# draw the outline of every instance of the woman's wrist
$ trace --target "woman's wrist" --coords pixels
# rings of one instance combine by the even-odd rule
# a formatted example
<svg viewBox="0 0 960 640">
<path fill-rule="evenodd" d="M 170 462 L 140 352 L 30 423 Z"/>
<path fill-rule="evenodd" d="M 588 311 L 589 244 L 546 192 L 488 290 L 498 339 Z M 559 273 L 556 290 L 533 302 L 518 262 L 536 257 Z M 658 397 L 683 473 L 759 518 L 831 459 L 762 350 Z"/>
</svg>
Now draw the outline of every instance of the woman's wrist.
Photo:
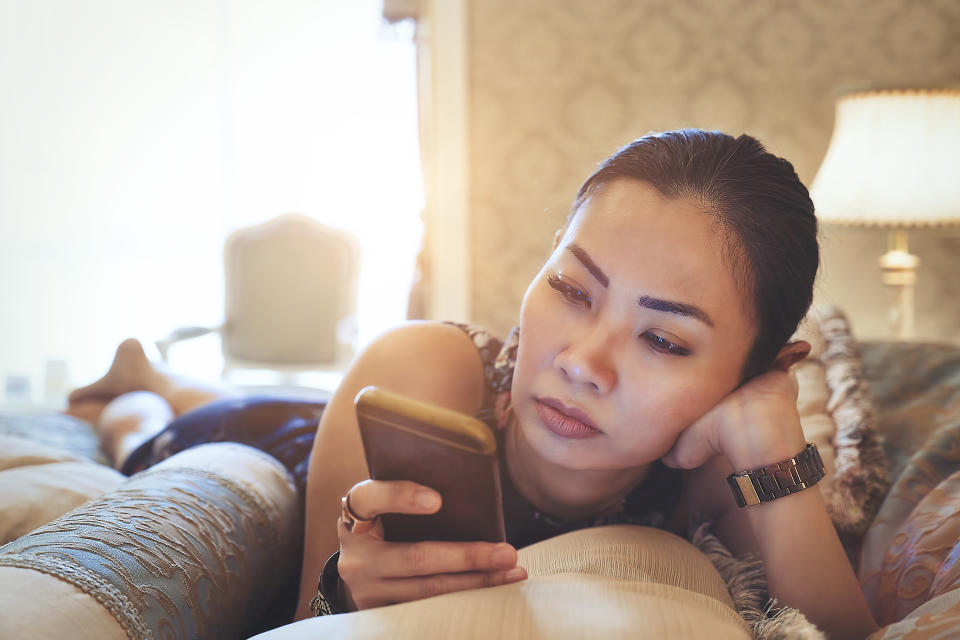
<svg viewBox="0 0 960 640">
<path fill-rule="evenodd" d="M 790 411 L 754 416 L 747 416 L 724 436 L 722 446 L 725 456 L 736 471 L 746 471 L 770 465 L 792 457 L 803 451 L 807 445 L 796 409 Z"/>
<path fill-rule="evenodd" d="M 798 437 L 788 437 L 765 443 L 758 443 L 754 446 L 747 446 L 727 456 L 735 471 L 746 471 L 771 465 L 793 457 L 802 452 L 807 444 L 801 432 Z"/>
</svg>

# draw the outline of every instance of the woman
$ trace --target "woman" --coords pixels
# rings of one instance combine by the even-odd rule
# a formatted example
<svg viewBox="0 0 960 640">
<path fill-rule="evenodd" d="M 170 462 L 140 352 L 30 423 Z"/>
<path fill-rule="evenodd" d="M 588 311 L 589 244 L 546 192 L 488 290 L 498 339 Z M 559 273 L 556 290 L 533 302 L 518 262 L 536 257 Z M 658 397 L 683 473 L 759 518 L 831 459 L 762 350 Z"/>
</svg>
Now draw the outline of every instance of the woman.
<svg viewBox="0 0 960 640">
<path fill-rule="evenodd" d="M 524 580 L 526 573 L 517 563 L 516 547 L 575 528 L 610 522 L 633 522 L 680 529 L 693 513 L 712 517 L 718 536 L 735 552 L 758 551 L 765 562 L 771 596 L 798 609 L 832 637 L 863 637 L 876 628 L 818 491 L 801 490 L 746 508 L 738 508 L 726 476 L 808 455 L 796 407 L 796 384 L 787 370 L 810 351 L 806 342 L 786 343 L 810 304 L 818 260 L 814 207 L 790 164 L 769 154 L 751 137 L 688 130 L 645 136 L 615 153 L 582 185 L 565 228 L 556 234 L 553 252 L 524 295 L 518 330 L 494 362 L 496 342 L 474 329 L 435 323 L 410 324 L 382 335 L 359 355 L 323 413 L 312 447 L 306 484 L 306 538 L 298 618 L 306 616 L 322 572 L 321 610 L 365 608 L 453 591 Z M 361 387 L 373 384 L 486 419 L 498 429 L 509 543 L 384 543 L 377 518 L 382 513 L 432 513 L 440 507 L 440 496 L 428 488 L 402 482 L 369 481 L 351 401 Z"/>
</svg>

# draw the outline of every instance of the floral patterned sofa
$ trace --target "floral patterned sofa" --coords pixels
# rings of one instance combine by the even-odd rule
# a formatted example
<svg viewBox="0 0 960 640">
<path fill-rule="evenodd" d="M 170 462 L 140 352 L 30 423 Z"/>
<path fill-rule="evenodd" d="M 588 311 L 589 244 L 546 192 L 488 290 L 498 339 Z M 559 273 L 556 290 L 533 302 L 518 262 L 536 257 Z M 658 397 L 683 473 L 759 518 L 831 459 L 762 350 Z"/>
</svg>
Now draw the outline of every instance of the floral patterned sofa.
<svg viewBox="0 0 960 640">
<path fill-rule="evenodd" d="M 732 558 L 701 524 L 687 538 L 622 526 L 590 531 L 523 549 L 520 558 L 532 577 L 525 583 L 281 626 L 291 615 L 301 549 L 302 507 L 286 470 L 269 456 L 238 444 L 216 443 L 189 449 L 130 479 L 104 467 L 89 425 L 65 416 L 0 412 L 0 543 L 1 638 L 239 638 L 262 633 L 262 638 L 341 637 L 582 637 L 683 637 L 709 630 L 711 637 L 823 637 L 799 615 L 766 606 L 762 566 L 748 558 Z M 809 438 L 826 437 L 835 445 L 826 457 L 833 483 L 821 487 L 878 622 L 884 626 L 872 638 L 960 638 L 960 346 L 910 343 L 854 343 L 840 313 L 820 323 L 824 340 L 810 369 L 823 368 L 828 389 L 825 406 L 837 429 L 817 437 L 820 421 L 813 415 L 804 425 Z M 801 378 L 801 403 L 811 402 Z"/>
</svg>

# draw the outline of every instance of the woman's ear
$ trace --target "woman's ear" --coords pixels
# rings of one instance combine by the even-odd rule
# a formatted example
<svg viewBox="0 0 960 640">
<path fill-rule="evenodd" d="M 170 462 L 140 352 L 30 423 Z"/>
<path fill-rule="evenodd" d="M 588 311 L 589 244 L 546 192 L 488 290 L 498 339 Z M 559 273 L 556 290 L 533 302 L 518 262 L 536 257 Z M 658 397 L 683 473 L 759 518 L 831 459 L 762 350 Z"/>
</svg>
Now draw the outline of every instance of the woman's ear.
<svg viewBox="0 0 960 640">
<path fill-rule="evenodd" d="M 553 249 L 555 250 L 559 245 L 565 233 L 565 229 L 559 228 L 555 233 L 553 243 Z"/>
<path fill-rule="evenodd" d="M 771 368 L 776 370 L 787 371 L 795 364 L 807 357 L 811 350 L 811 344 L 803 340 L 798 340 L 785 345 L 778 353 Z"/>
</svg>

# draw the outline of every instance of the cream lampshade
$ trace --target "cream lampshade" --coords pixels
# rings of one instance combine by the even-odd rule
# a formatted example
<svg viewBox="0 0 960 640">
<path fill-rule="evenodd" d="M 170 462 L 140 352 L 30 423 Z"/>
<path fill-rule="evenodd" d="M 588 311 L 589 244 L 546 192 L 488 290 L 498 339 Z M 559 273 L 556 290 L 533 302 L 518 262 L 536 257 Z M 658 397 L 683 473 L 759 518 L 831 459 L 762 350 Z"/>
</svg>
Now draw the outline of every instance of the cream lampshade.
<svg viewBox="0 0 960 640">
<path fill-rule="evenodd" d="M 913 336 L 913 291 L 919 259 L 908 252 L 907 230 L 911 228 L 944 226 L 960 224 L 960 90 L 937 90 L 866 91 L 848 95 L 837 101 L 835 126 L 828 150 L 811 188 L 811 194 L 820 220 L 827 223 L 888 228 L 888 252 L 880 258 L 884 282 L 893 290 L 894 302 L 890 311 L 890 328 L 896 338 L 907 339 Z"/>
</svg>

